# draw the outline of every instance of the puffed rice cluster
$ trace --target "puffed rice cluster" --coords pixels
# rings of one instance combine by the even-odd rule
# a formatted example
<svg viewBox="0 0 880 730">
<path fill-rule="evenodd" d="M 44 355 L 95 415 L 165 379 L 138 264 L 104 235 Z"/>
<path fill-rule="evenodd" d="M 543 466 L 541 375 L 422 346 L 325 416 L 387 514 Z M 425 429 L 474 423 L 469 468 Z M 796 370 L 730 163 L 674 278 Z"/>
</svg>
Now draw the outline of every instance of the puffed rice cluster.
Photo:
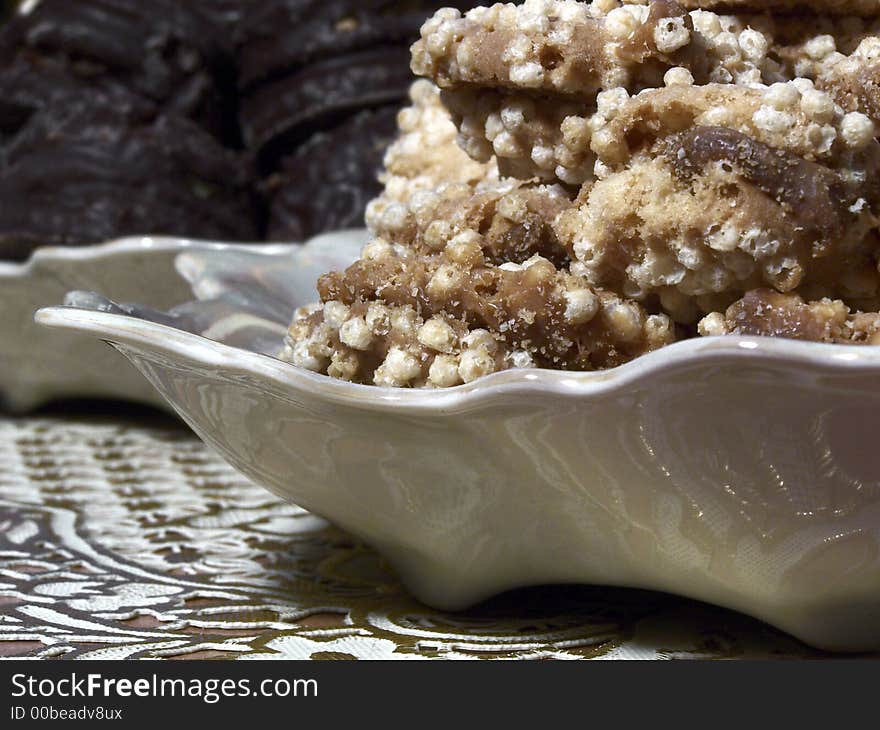
<svg viewBox="0 0 880 730">
<path fill-rule="evenodd" d="M 856 16 L 874 17 L 880 14 L 880 2 L 876 0 L 682 0 L 681 4 L 687 8 L 713 9 L 731 11 L 761 11 L 779 13 L 795 11 L 810 10 L 821 15 L 834 16 Z"/>
<path fill-rule="evenodd" d="M 321 304 L 297 311 L 282 357 L 299 366 L 354 382 L 397 387 L 451 387 L 507 368 L 599 369 L 613 367 L 684 337 L 753 334 L 842 343 L 880 345 L 880 141 L 880 7 L 877 0 L 731 0 L 724 2 L 527 0 L 461 12 L 446 8 L 427 21 L 412 54 L 412 69 L 426 79 L 413 84 L 411 106 L 399 115 L 400 137 L 385 156 L 384 193 L 368 207 L 367 222 L 374 238 L 353 266 L 320 279 Z"/>
<path fill-rule="evenodd" d="M 396 387 L 451 387 L 508 368 L 540 367 L 590 370 L 615 366 L 673 341 L 673 326 L 668 316 L 647 314 L 640 305 L 591 286 L 536 253 L 520 264 L 491 265 L 485 260 L 477 234 L 469 230 L 454 237 L 440 253 L 426 256 L 405 247 L 377 240 L 366 248 L 360 261 L 344 273 L 330 273 L 318 282 L 323 304 L 320 310 L 305 308 L 297 312 L 284 358 L 299 366 L 347 380 Z"/>
<path fill-rule="evenodd" d="M 432 191 L 444 184 L 491 185 L 499 183 L 497 166 L 493 160 L 486 160 L 485 164 L 472 160 L 456 143 L 457 131 L 448 113 L 441 103 L 438 89 L 428 80 L 415 81 L 410 90 L 411 105 L 398 114 L 398 138 L 387 151 L 384 158 L 384 170 L 380 176 L 384 189 L 382 195 L 368 205 L 366 215 L 367 225 L 375 231 L 379 226 L 393 227 L 393 221 L 403 215 L 404 208 L 417 193 Z"/>
<path fill-rule="evenodd" d="M 699 333 L 703 336 L 714 336 L 732 334 L 770 336 L 831 343 L 880 345 L 880 314 L 872 313 L 853 312 L 843 301 L 826 298 L 808 303 L 796 294 L 786 294 L 766 289 L 752 291 L 729 307 L 724 313 L 712 313 L 699 322 Z"/>
</svg>

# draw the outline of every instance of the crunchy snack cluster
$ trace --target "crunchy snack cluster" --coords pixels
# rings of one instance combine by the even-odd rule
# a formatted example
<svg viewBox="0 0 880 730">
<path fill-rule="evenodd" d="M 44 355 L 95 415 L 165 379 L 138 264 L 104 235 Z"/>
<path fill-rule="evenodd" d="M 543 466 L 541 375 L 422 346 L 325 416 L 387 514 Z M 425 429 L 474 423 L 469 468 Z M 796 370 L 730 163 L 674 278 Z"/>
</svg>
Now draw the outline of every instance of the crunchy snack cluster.
<svg viewBox="0 0 880 730">
<path fill-rule="evenodd" d="M 400 136 L 386 156 L 385 192 L 369 206 L 367 220 L 375 239 L 348 271 L 328 274 L 318 284 L 323 304 L 298 312 L 284 356 L 298 365 L 356 382 L 393 386 L 449 387 L 514 366 L 588 370 L 615 366 L 683 337 L 698 335 L 757 334 L 833 342 L 880 344 L 880 277 L 880 144 L 877 139 L 880 110 L 880 9 L 867 2 L 813 3 L 731 2 L 722 5 L 737 15 L 716 14 L 711 3 L 527 0 L 461 12 L 444 8 L 426 22 L 412 52 L 412 69 L 432 82 L 419 81 L 412 90 L 413 106 L 399 115 Z"/>
<path fill-rule="evenodd" d="M 699 323 L 699 333 L 704 336 L 735 334 L 770 336 L 831 343 L 859 343 L 880 345 L 880 313 L 853 313 L 849 307 L 841 301 L 824 298 L 818 301 L 806 302 L 796 294 L 785 294 L 770 290 L 754 290 L 729 307 L 725 313 L 711 313 Z"/>
<path fill-rule="evenodd" d="M 682 5 L 689 8 L 698 8 L 734 11 L 749 11 L 787 12 L 808 9 L 814 12 L 831 16 L 876 16 L 880 11 L 880 3 L 876 0 L 682 0 Z"/>
<path fill-rule="evenodd" d="M 536 253 L 521 264 L 490 265 L 483 255 L 478 234 L 469 230 L 452 238 L 440 254 L 424 255 L 380 240 L 367 247 L 361 260 L 343 274 L 329 273 L 318 282 L 323 305 L 319 311 L 301 310 L 291 328 L 291 344 L 284 356 L 295 364 L 348 380 L 388 386 L 454 386 L 509 367 L 544 367 L 589 370 L 615 366 L 647 351 L 669 343 L 673 340 L 672 323 L 666 315 L 648 315 L 640 305 L 589 285 Z"/>
<path fill-rule="evenodd" d="M 498 183 L 497 166 L 492 162 L 481 164 L 472 159 L 456 145 L 457 131 L 440 101 L 437 88 L 426 81 L 417 81 L 410 89 L 411 105 L 398 114 L 399 137 L 386 152 L 384 160 L 385 170 L 380 178 L 385 185 L 383 193 L 366 207 L 366 222 L 372 232 L 378 235 L 394 230 L 404 230 L 410 213 L 410 201 L 420 193 L 430 193 L 445 185 L 467 185 Z"/>
</svg>

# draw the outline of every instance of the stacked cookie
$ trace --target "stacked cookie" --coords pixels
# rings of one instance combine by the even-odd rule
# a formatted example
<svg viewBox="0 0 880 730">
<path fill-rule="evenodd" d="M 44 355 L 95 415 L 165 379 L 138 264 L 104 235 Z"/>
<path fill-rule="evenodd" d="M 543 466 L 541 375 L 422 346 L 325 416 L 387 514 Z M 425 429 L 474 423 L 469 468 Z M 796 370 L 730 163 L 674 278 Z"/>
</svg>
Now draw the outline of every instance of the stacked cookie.
<svg viewBox="0 0 880 730">
<path fill-rule="evenodd" d="M 232 74 L 227 50 L 217 39 L 224 37 L 215 24 L 193 4 L 164 0 L 146 4 L 137 0 L 42 0 L 29 13 L 16 15 L 0 32 L 0 221 L 0 258 L 22 259 L 36 246 L 92 243 L 127 234 L 175 234 L 222 240 L 254 240 L 258 234 L 248 166 L 235 148 L 237 136 L 234 106 L 224 91 Z"/>
<path fill-rule="evenodd" d="M 738 332 L 830 341 L 880 343 L 878 254 L 880 77 L 880 4 L 873 0 L 714 3 L 730 15 L 665 0 L 649 2 L 530 0 L 469 11 L 441 10 L 423 26 L 421 40 L 412 47 L 412 69 L 427 80 L 414 89 L 414 106 L 400 116 L 401 136 L 387 155 L 386 191 L 369 207 L 368 222 L 376 238 L 350 270 L 325 276 L 319 287 L 324 305 L 298 312 L 285 356 L 297 364 L 354 381 L 397 386 L 451 386 L 506 368 L 530 366 L 578 370 L 610 367 L 683 337 Z"/>
<path fill-rule="evenodd" d="M 0 30 L 0 191 L 6 204 L 0 207 L 0 258 L 25 258 L 36 245 L 92 243 L 124 235 L 165 234 L 224 240 L 302 240 L 323 231 L 362 225 L 365 204 L 381 190 L 377 179 L 383 152 L 395 135 L 397 114 L 413 76 L 407 67 L 408 49 L 425 18 L 444 3 L 440 0 L 331 0 L 208 0 L 140 2 L 136 0 L 40 0 L 21 5 L 28 10 L 12 16 L 13 2 L 4 3 L 0 21 L 11 18 Z"/>
</svg>

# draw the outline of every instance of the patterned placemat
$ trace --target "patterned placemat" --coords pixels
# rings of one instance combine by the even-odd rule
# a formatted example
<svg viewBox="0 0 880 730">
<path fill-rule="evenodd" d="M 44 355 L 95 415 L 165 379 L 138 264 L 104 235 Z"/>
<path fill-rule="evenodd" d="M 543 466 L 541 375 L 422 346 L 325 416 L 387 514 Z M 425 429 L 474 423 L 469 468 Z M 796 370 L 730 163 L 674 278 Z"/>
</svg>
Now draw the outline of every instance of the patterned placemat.
<svg viewBox="0 0 880 730">
<path fill-rule="evenodd" d="M 506 594 L 462 614 L 432 611 L 409 596 L 379 555 L 304 510 L 285 504 L 237 474 L 176 421 L 152 412 L 85 407 L 20 419 L 0 419 L 0 657 L 100 659 L 185 658 L 239 659 L 628 658 L 720 657 L 735 658 L 824 656 L 756 621 L 722 610 L 660 594 L 586 587 L 535 588 Z"/>
</svg>

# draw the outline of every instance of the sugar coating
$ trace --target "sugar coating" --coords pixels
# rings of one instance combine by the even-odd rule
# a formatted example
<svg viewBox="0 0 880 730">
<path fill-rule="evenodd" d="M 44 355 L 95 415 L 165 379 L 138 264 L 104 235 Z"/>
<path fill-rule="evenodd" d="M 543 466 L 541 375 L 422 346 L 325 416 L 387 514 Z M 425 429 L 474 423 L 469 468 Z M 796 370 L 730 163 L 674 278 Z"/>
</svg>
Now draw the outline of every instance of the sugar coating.
<svg viewBox="0 0 880 730">
<path fill-rule="evenodd" d="M 699 324 L 698 329 L 700 336 L 715 336 L 732 334 L 783 337 L 793 339 L 831 343 L 880 345 L 880 314 L 873 312 L 855 312 L 842 301 L 828 298 L 807 302 L 796 293 L 785 294 L 770 290 L 765 289 L 751 291 L 742 299 L 731 305 L 724 313 L 716 312 L 707 315 Z"/>
</svg>

